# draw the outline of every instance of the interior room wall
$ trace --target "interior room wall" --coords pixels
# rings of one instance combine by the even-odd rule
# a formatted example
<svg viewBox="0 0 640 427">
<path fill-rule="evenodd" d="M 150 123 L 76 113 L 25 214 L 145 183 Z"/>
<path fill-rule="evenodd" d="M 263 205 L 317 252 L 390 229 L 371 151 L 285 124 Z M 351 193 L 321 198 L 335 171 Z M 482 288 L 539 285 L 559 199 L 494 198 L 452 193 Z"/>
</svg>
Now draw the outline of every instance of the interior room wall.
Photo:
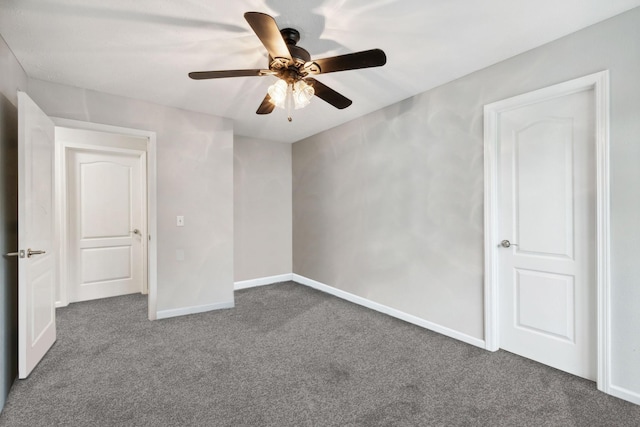
<svg viewBox="0 0 640 427">
<path fill-rule="evenodd" d="M 17 167 L 18 158 L 17 145 L 18 134 L 17 91 L 27 89 L 28 80 L 26 74 L 5 42 L 0 35 L 0 203 L 0 255 L 17 250 L 18 243 L 17 228 L 17 188 L 18 184 Z M 6 398 L 18 372 L 17 349 L 18 330 L 17 321 L 18 258 L 0 256 L 0 411 L 4 406 Z"/>
<path fill-rule="evenodd" d="M 482 340 L 483 336 L 483 105 L 609 68 L 611 81 L 611 277 L 613 385 L 640 396 L 640 285 L 640 190 L 640 7 L 631 11 L 346 124 L 293 144 L 293 265 L 295 273 Z"/>
<path fill-rule="evenodd" d="M 150 238 L 157 238 L 157 307 L 160 314 L 165 316 L 194 309 L 233 303 L 233 128 L 230 120 L 102 93 L 38 80 L 29 79 L 29 94 L 45 113 L 51 116 L 156 132 L 157 178 L 157 235 Z M 177 215 L 184 215 L 184 227 L 176 227 Z"/>
<path fill-rule="evenodd" d="M 234 266 L 236 282 L 292 273 L 292 217 L 291 144 L 281 143 L 251 138 L 236 136 L 234 142 Z"/>
</svg>

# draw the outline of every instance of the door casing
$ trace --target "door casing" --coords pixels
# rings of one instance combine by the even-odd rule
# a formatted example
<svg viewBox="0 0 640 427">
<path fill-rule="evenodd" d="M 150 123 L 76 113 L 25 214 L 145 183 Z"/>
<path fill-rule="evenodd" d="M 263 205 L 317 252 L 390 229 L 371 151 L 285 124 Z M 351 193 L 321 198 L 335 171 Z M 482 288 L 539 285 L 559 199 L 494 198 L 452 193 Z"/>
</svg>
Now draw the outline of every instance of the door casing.
<svg viewBox="0 0 640 427">
<path fill-rule="evenodd" d="M 156 201 L 156 136 L 155 132 L 120 127 L 58 118 L 51 118 L 57 127 L 61 127 L 142 137 L 147 139 L 146 152 L 147 168 L 146 172 L 147 184 L 147 249 L 146 253 L 147 267 L 148 317 L 151 321 L 157 319 L 157 224 Z M 56 140 L 55 163 L 56 187 L 56 211 L 57 215 L 56 224 L 59 246 L 59 262 L 60 276 L 57 307 L 66 306 L 69 302 L 66 287 L 62 285 L 67 283 L 68 244 L 66 236 L 68 235 L 67 225 L 66 196 L 66 167 L 65 163 L 66 151 L 73 148 L 94 149 L 102 151 L 106 149 L 119 150 L 119 148 L 111 148 L 96 144 L 71 144 Z"/>
<path fill-rule="evenodd" d="M 597 362 L 597 388 L 605 393 L 612 394 L 610 356 L 610 258 L 609 145 L 609 71 L 600 72 L 486 105 L 484 109 L 484 187 L 485 275 L 484 292 L 485 314 L 485 344 L 487 350 L 494 351 L 500 349 L 499 324 L 499 310 L 498 253 L 500 240 L 499 231 L 499 199 L 498 186 L 499 180 L 498 153 L 500 114 L 519 107 L 583 91 L 593 91 L 595 110 L 596 198 L 596 236 Z"/>
</svg>

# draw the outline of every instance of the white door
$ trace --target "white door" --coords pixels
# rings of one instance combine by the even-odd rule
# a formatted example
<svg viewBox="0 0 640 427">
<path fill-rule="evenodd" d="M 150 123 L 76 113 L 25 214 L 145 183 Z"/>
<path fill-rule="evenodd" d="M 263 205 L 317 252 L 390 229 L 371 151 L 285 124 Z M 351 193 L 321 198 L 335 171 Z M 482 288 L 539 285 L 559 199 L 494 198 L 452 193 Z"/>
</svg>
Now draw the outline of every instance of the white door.
<svg viewBox="0 0 640 427">
<path fill-rule="evenodd" d="M 18 294 L 19 303 L 18 312 L 19 378 L 26 379 L 56 340 L 55 293 L 57 276 L 54 237 L 54 186 L 53 182 L 54 140 L 54 124 L 24 92 L 18 92 L 19 125 L 18 152 L 19 163 L 18 204 L 19 285 Z"/>
<path fill-rule="evenodd" d="M 499 139 L 499 236 L 503 240 L 498 257 L 499 267 L 500 347 L 506 350 L 594 381 L 597 373 L 596 328 L 596 272 L 595 149 L 594 94 L 591 89 L 520 107 L 500 114 L 498 131 Z"/>
<path fill-rule="evenodd" d="M 146 167 L 144 154 L 75 149 L 69 149 L 67 153 L 67 184 L 69 247 L 69 301 L 74 302 L 144 292 L 146 280 L 145 246 L 146 242 Z"/>
</svg>

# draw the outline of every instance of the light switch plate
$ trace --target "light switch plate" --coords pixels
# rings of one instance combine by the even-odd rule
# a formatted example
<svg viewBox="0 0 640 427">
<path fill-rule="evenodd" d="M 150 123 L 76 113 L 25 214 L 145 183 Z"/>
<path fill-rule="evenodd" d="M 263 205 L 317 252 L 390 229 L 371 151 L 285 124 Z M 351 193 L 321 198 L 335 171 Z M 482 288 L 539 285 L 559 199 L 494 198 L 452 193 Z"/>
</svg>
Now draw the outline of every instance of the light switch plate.
<svg viewBox="0 0 640 427">
<path fill-rule="evenodd" d="M 184 226 L 184 216 L 177 216 L 176 219 L 177 217 L 176 223 L 178 227 Z"/>
</svg>

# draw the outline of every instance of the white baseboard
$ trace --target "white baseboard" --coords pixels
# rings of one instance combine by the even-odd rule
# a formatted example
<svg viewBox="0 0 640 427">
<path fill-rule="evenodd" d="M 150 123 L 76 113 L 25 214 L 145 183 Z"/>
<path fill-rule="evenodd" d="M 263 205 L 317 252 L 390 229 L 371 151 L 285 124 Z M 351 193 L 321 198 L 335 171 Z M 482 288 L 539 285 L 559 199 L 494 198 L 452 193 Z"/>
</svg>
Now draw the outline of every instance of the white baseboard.
<svg viewBox="0 0 640 427">
<path fill-rule="evenodd" d="M 367 299 L 324 284 L 297 274 L 293 274 L 293 281 L 330 294 L 348 301 L 368 308 L 416 325 L 481 348 L 485 349 L 485 341 L 428 321 Z"/>
<path fill-rule="evenodd" d="M 185 315 L 201 313 L 215 310 L 233 308 L 235 305 L 233 301 L 219 303 L 196 306 L 165 310 L 161 310 L 157 312 L 156 319 L 163 319 Z"/>
<path fill-rule="evenodd" d="M 610 385 L 609 388 L 609 394 L 613 396 L 630 402 L 635 404 L 640 405 L 640 394 L 618 386 Z"/>
<path fill-rule="evenodd" d="M 291 273 L 286 274 L 271 276 L 248 280 L 240 281 L 234 283 L 234 290 L 239 290 L 254 287 L 267 285 L 276 283 L 289 281 L 293 280 L 293 274 Z"/>
</svg>

